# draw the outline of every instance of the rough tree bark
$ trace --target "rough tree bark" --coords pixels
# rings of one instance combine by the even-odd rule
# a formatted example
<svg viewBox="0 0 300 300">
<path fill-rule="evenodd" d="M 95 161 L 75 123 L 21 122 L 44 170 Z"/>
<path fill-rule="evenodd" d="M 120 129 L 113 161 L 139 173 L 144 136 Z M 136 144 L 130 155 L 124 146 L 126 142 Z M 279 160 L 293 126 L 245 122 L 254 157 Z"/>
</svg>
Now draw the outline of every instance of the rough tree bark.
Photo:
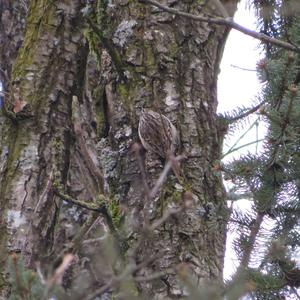
<svg viewBox="0 0 300 300">
<path fill-rule="evenodd" d="M 55 182 L 76 198 L 91 200 L 103 193 L 110 199 L 108 205 L 116 227 L 122 218 L 126 219 L 120 232 L 134 240 L 139 238 L 143 218 L 145 191 L 137 156 L 132 146 L 137 140 L 137 129 L 139 112 L 143 106 L 167 114 L 179 131 L 181 143 L 179 151 L 187 157 L 182 163 L 183 181 L 179 183 L 172 175 L 148 207 L 151 221 L 160 218 L 164 210 L 171 206 L 180 207 L 186 197 L 192 198 L 193 205 L 175 216 L 171 217 L 138 246 L 135 259 L 140 262 L 166 249 L 157 259 L 137 272 L 139 276 L 146 276 L 185 264 L 199 285 L 210 281 L 221 282 L 225 247 L 227 214 L 224 191 L 220 174 L 215 166 L 220 158 L 223 134 L 216 114 L 217 102 L 217 78 L 221 56 L 228 32 L 226 28 L 192 21 L 182 17 L 174 16 L 139 1 L 98 1 L 93 10 L 88 29 L 81 11 L 83 7 L 80 0 L 51 1 L 31 0 L 30 4 L 24 41 L 13 67 L 14 85 L 10 85 L 10 95 L 6 112 L 6 120 L 1 129 L 1 219 L 0 250 L 2 267 L 10 252 L 20 252 L 31 267 L 36 260 L 42 261 L 44 266 L 53 264 L 48 259 L 57 259 L 64 245 L 79 229 L 77 223 L 82 223 L 85 216 L 64 203 L 56 195 L 53 188 Z M 177 276 L 173 270 L 168 276 L 137 284 L 138 289 L 150 297 L 160 299 L 183 295 L 187 292 L 180 287 Z M 199 5 L 197 1 L 161 1 L 167 5 L 195 14 L 218 14 L 213 8 Z M 94 275 L 99 271 L 99 252 L 93 249 L 93 254 L 82 251 L 78 257 L 91 256 L 89 281 L 102 285 L 108 272 L 100 278 Z M 150 187 L 154 185 L 162 169 L 160 161 L 146 154 L 146 169 Z M 223 1 L 231 15 L 235 12 L 237 1 Z M 5 270 L 1 269 L 0 285 L 6 285 Z M 72 233 L 67 232 L 72 223 Z"/>
<path fill-rule="evenodd" d="M 197 279 L 201 284 L 207 280 L 221 280 L 225 245 L 226 208 L 220 174 L 213 167 L 220 157 L 222 142 L 222 135 L 219 130 L 216 112 L 217 102 L 217 77 L 219 70 L 219 65 L 228 29 L 207 24 L 201 24 L 163 12 L 156 8 L 137 2 L 122 1 L 119 5 L 107 7 L 105 16 L 101 16 L 100 23 L 105 30 L 107 39 L 112 40 L 122 60 L 113 62 L 125 68 L 126 78 L 123 83 L 108 78 L 105 91 L 111 118 L 109 135 L 111 142 L 103 148 L 111 147 L 118 150 L 118 161 L 114 174 L 108 179 L 111 192 L 130 208 L 136 208 L 143 197 L 140 187 L 142 184 L 134 156 L 127 151 L 132 141 L 132 135 L 125 134 L 137 128 L 138 112 L 142 107 L 149 107 L 157 111 L 165 113 L 174 123 L 180 132 L 181 144 L 180 152 L 188 157 L 182 164 L 186 180 L 182 189 L 192 191 L 195 205 L 192 209 L 181 214 L 175 219 L 166 222 L 164 227 L 156 231 L 151 240 L 146 243 L 141 255 L 142 259 L 162 249 L 168 249 L 168 254 L 154 263 L 143 275 L 185 262 L 190 264 Z M 170 276 L 154 286 L 152 282 L 144 286 L 152 297 L 158 292 L 162 298 L 168 295 L 182 293 L 174 277 Z M 161 198 L 156 198 L 154 217 L 158 217 L 162 206 L 166 207 L 169 201 L 175 201 L 178 190 L 172 185 L 168 185 Z M 207 12 L 204 7 L 199 7 L 196 1 L 180 1 L 172 4 L 180 10 L 196 14 Z M 157 165 L 153 171 L 148 163 L 148 170 L 153 181 L 159 174 Z M 236 2 L 232 1 L 229 13 L 232 15 Z M 170 5 L 172 1 L 162 1 Z"/>
<path fill-rule="evenodd" d="M 54 178 L 54 174 L 62 184 L 66 183 L 70 160 L 70 150 L 72 138 L 72 111 L 72 95 L 81 90 L 83 83 L 85 62 L 87 54 L 87 49 L 82 43 L 82 17 L 80 11 L 80 1 L 51 2 L 45 1 L 31 1 L 26 24 L 26 30 L 23 44 L 14 63 L 12 78 L 15 83 L 10 85 L 10 95 L 6 97 L 6 108 L 4 113 L 6 121 L 1 128 L 3 138 L 1 142 L 1 240 L 1 266 L 4 266 L 9 252 L 21 252 L 29 266 L 38 259 L 45 257 L 51 253 L 55 244 L 54 237 L 54 228 L 57 224 L 60 205 L 55 198 L 49 183 Z M 6 281 L 1 277 L 1 286 Z M 5 274 L 2 269 L 1 274 Z"/>
<path fill-rule="evenodd" d="M 4 85 L 11 76 L 11 72 L 12 64 L 15 59 L 18 50 L 22 44 L 25 24 L 25 17 L 28 9 L 28 5 L 27 0 L 21 1 L 14 1 L 2 0 L 0 3 L 0 46 L 1 44 L 0 51 L 1 64 L 0 77 L 1 81 Z"/>
</svg>

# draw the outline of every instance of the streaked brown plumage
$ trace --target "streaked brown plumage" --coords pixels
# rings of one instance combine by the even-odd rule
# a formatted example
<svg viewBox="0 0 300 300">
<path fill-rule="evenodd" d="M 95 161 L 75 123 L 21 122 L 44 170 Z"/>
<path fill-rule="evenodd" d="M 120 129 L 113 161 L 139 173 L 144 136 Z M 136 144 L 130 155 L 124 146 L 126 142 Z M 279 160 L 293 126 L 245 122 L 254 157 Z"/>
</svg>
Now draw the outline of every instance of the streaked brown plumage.
<svg viewBox="0 0 300 300">
<path fill-rule="evenodd" d="M 179 137 L 177 131 L 175 127 L 167 117 L 161 114 L 148 109 L 142 109 L 140 117 L 138 131 L 140 139 L 145 149 L 155 153 L 164 159 L 167 159 L 171 152 L 174 155 L 179 143 Z"/>
</svg>

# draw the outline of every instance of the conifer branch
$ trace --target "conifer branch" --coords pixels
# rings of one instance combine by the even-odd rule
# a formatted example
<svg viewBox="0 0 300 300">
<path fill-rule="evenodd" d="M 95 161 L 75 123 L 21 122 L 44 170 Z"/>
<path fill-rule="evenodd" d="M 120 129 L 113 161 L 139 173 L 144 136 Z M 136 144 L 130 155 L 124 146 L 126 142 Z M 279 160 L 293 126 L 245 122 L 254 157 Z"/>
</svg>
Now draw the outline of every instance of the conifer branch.
<svg viewBox="0 0 300 300">
<path fill-rule="evenodd" d="M 258 212 L 255 220 L 253 225 L 251 226 L 250 235 L 249 233 L 248 247 L 246 248 L 241 260 L 240 266 L 239 268 L 243 270 L 247 268 L 249 266 L 250 258 L 252 252 L 254 248 L 254 247 L 257 237 L 259 231 L 264 218 L 264 213 Z"/>
<path fill-rule="evenodd" d="M 235 123 L 237 121 L 246 117 L 247 117 L 260 109 L 263 105 L 264 104 L 266 103 L 266 100 L 263 101 L 255 106 L 251 108 L 245 112 L 241 114 L 234 117 L 228 119 L 229 124 Z"/>
<path fill-rule="evenodd" d="M 257 123 L 259 119 L 257 118 L 252 124 L 237 140 L 230 148 L 225 154 L 223 154 L 221 158 L 223 158 L 228 155 L 240 149 L 255 143 L 262 141 L 263 139 L 258 140 L 253 142 L 247 143 L 243 145 L 236 147 L 238 144 L 246 135 Z"/>
<path fill-rule="evenodd" d="M 235 22 L 234 22 L 232 18 L 210 17 L 204 16 L 200 16 L 188 13 L 163 5 L 156 1 L 152 0 L 139 0 L 142 2 L 148 3 L 161 9 L 167 12 L 190 19 L 194 20 L 194 21 L 225 26 L 236 30 L 261 41 L 267 44 L 272 44 L 288 50 L 300 53 L 300 48 L 296 46 L 291 44 L 266 35 L 267 34 L 260 33 L 250 29 L 246 28 Z"/>
<path fill-rule="evenodd" d="M 221 157 L 222 159 L 230 154 L 239 150 L 246 147 L 251 146 L 251 145 L 256 144 L 265 140 L 266 139 L 261 139 L 257 140 L 247 143 L 235 148 L 232 148 L 227 152 Z"/>
</svg>

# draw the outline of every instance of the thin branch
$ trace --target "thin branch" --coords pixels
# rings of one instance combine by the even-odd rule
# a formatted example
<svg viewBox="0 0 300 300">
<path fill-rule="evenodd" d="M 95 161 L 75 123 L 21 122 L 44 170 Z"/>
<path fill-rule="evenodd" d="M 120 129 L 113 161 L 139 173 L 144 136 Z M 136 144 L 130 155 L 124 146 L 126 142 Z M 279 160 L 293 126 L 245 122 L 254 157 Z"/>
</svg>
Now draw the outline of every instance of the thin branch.
<svg viewBox="0 0 300 300">
<path fill-rule="evenodd" d="M 250 232 L 248 239 L 248 244 L 244 251 L 240 264 L 234 276 L 225 289 L 226 299 L 231 300 L 241 299 L 248 291 L 249 293 L 249 288 L 247 284 L 247 279 L 245 271 L 249 266 L 251 255 L 255 245 L 256 240 L 264 218 L 264 213 L 258 212 L 255 219 L 254 223 L 251 227 Z"/>
<path fill-rule="evenodd" d="M 108 238 L 108 234 L 106 231 L 105 234 L 103 236 L 96 238 L 88 239 L 83 241 L 82 243 L 83 245 L 92 244 L 102 243 L 104 241 Z"/>
<path fill-rule="evenodd" d="M 63 193 L 60 188 L 55 187 L 54 189 L 54 193 L 60 198 L 65 201 L 70 203 L 92 211 L 96 211 L 100 213 L 102 213 L 105 208 L 105 204 L 92 202 L 88 202 L 80 200 L 73 198 L 69 195 Z"/>
<path fill-rule="evenodd" d="M 176 271 L 172 268 L 170 268 L 163 271 L 153 273 L 147 276 L 140 276 L 134 277 L 134 280 L 137 282 L 143 282 L 152 281 L 156 279 L 158 279 L 162 277 L 165 277 L 167 275 L 176 273 L 174 272 Z"/>
<path fill-rule="evenodd" d="M 246 131 L 242 134 L 230 148 L 225 154 L 223 154 L 221 158 L 223 158 L 229 154 L 239 149 L 244 147 L 245 145 L 240 146 L 236 148 L 235 148 L 238 144 L 246 135 L 255 125 L 259 120 L 259 118 L 257 118 Z M 248 146 L 249 142 L 248 144 L 247 142 L 246 146 Z M 250 143 L 251 145 L 253 142 Z M 257 142 L 256 140 L 255 142 Z"/>
<path fill-rule="evenodd" d="M 256 140 L 242 145 L 238 147 L 234 148 L 232 148 L 226 153 L 222 156 L 222 159 L 226 156 L 241 149 L 252 145 L 252 144 L 256 144 L 265 140 L 264 138 L 262 139 Z"/>
<path fill-rule="evenodd" d="M 133 145 L 133 150 L 135 153 L 136 157 L 138 161 L 139 168 L 141 172 L 141 175 L 142 181 L 144 188 L 146 196 L 146 197 L 149 198 L 150 191 L 149 188 L 147 181 L 147 177 L 145 168 L 143 160 L 141 153 L 142 147 L 140 144 L 137 143 Z M 150 199 L 148 199 L 146 200 L 148 201 Z"/>
<path fill-rule="evenodd" d="M 247 268 L 249 264 L 252 251 L 253 251 L 256 239 L 262 223 L 264 218 L 264 213 L 262 213 L 258 212 L 255 221 L 252 227 L 251 228 L 250 234 L 249 236 L 248 247 L 246 248 L 241 260 L 240 267 L 238 267 L 243 269 L 243 270 Z"/>
<path fill-rule="evenodd" d="M 162 217 L 151 224 L 150 229 L 152 232 L 163 224 L 170 216 L 180 213 L 183 209 L 184 208 L 181 207 L 177 208 L 171 208 L 165 211 Z"/>
<path fill-rule="evenodd" d="M 68 253 L 64 255 L 61 263 L 55 270 L 51 277 L 48 279 L 46 283 L 45 296 L 47 296 L 50 289 L 51 290 L 55 285 L 63 283 L 62 282 L 63 276 L 65 272 L 70 266 L 75 257 L 73 254 Z"/>
<path fill-rule="evenodd" d="M 168 160 L 164 167 L 164 168 L 157 181 L 155 185 L 150 192 L 150 199 L 153 199 L 167 178 L 167 175 L 170 170 L 171 170 L 173 164 L 171 160 Z M 185 158 L 185 156 L 181 155 L 179 155 L 173 158 L 178 162 Z"/>
<path fill-rule="evenodd" d="M 94 226 L 95 222 L 98 218 L 99 217 L 97 212 L 93 212 L 92 214 L 83 225 L 69 243 L 57 254 L 53 260 L 53 265 L 57 265 L 63 258 L 66 253 L 69 252 L 75 254 L 78 250 L 84 239 L 90 229 L 90 228 Z"/>
<path fill-rule="evenodd" d="M 121 256 L 128 248 L 127 242 L 124 239 L 119 233 L 113 222 L 112 217 L 106 207 L 107 200 L 106 198 L 102 199 L 103 195 L 99 195 L 100 199 L 99 198 L 99 203 L 92 202 L 88 203 L 84 201 L 75 199 L 68 195 L 64 194 L 61 187 L 57 183 L 54 187 L 54 193 L 59 197 L 64 200 L 68 202 L 87 209 L 93 211 L 92 215 L 90 217 L 84 224 L 79 231 L 74 237 L 71 243 L 69 243 L 69 250 L 75 253 L 83 242 L 83 239 L 97 222 L 99 218 L 99 213 L 103 217 L 109 229 L 109 231 L 115 239 L 118 250 Z"/>
<path fill-rule="evenodd" d="M 99 213 L 104 217 L 107 225 L 111 233 L 120 239 L 118 235 L 118 233 L 115 227 L 111 216 L 107 209 L 106 204 L 108 201 L 105 197 L 104 195 L 99 195 L 100 199 L 99 198 L 99 203 L 92 201 L 88 203 L 86 201 L 78 200 L 73 198 L 69 195 L 63 193 L 62 188 L 56 184 L 54 187 L 54 192 L 57 196 L 63 200 L 76 205 L 83 208 Z M 104 197 L 103 199 L 100 197 Z"/>
<path fill-rule="evenodd" d="M 171 170 L 172 166 L 171 162 L 168 160 L 164 167 L 164 168 L 155 184 L 155 185 L 152 189 L 150 193 L 150 199 L 153 199 L 159 190 L 159 189 L 163 184 L 165 181 L 167 177 L 168 172 Z"/>
<path fill-rule="evenodd" d="M 300 48 L 289 43 L 268 36 L 262 33 L 257 32 L 246 28 L 233 21 L 232 18 L 226 18 L 215 17 L 215 18 L 203 16 L 199 16 L 184 12 L 178 10 L 161 4 L 153 0 L 139 0 L 142 2 L 148 3 L 170 13 L 187 18 L 200 22 L 204 22 L 206 23 L 219 25 L 228 27 L 236 30 L 261 41 L 267 44 L 272 44 L 280 47 L 285 49 L 300 53 Z"/>
<path fill-rule="evenodd" d="M 266 102 L 265 100 L 263 101 L 252 108 L 241 114 L 235 117 L 228 119 L 229 124 L 233 123 L 248 116 L 252 114 L 261 108 Z"/>
<path fill-rule="evenodd" d="M 230 66 L 237 69 L 244 71 L 254 72 L 258 72 L 257 71 L 256 69 L 251 69 L 242 67 L 232 64 Z"/>
<path fill-rule="evenodd" d="M 144 234 L 142 234 L 132 251 L 128 251 L 128 258 L 131 263 L 129 263 L 120 275 L 111 277 L 106 284 L 92 292 L 92 293 L 86 296 L 85 300 L 90 300 L 119 285 L 122 281 L 127 280 L 137 272 L 150 264 L 162 256 L 166 250 L 164 249 L 154 255 L 143 260 L 140 264 L 136 264 L 134 257 L 140 246 L 145 240 L 148 232 L 153 232 L 165 222 L 169 218 L 174 215 L 183 211 L 184 207 L 182 206 L 178 208 L 170 208 L 163 212 L 163 216 L 150 224 L 149 219 L 145 223 Z M 141 149 L 137 143 L 133 148 L 137 158 L 141 172 L 142 179 L 146 194 L 144 205 L 147 207 L 150 200 L 155 197 L 160 188 L 165 181 L 168 173 L 172 167 L 172 163 L 170 160 L 166 163 L 162 172 L 153 189 L 150 192 L 147 182 L 146 173 L 140 151 Z M 133 278 L 136 282 L 149 281 L 162 277 L 168 274 L 174 273 L 174 269 L 169 268 L 165 270 L 151 274 L 145 277 L 139 276 Z M 84 207 L 95 210 L 93 204 L 91 207 L 84 202 L 73 199 L 69 196 L 64 195 L 59 189 L 56 189 L 56 193 L 63 199 Z M 177 163 L 185 157 L 183 156 L 178 156 L 173 158 Z M 98 242 L 99 239 L 95 240 L 89 240 L 93 242 Z"/>
<path fill-rule="evenodd" d="M 105 285 L 100 288 L 95 290 L 92 294 L 88 295 L 84 300 L 90 300 L 94 299 L 98 296 L 101 295 L 107 291 L 115 284 L 116 284 L 116 280 L 113 278 L 111 278 Z"/>
<path fill-rule="evenodd" d="M 162 252 L 164 252 L 167 250 L 163 250 L 163 251 L 152 256 L 147 259 L 146 259 L 139 264 L 138 265 L 130 264 L 125 268 L 125 269 L 119 276 L 113 277 L 108 281 L 108 283 L 92 292 L 93 293 L 89 295 L 83 300 L 91 300 L 102 294 L 112 288 L 112 287 L 117 285 L 124 280 L 128 280 L 129 277 L 136 272 L 140 270 L 146 266 L 150 264 L 161 256 Z"/>
<path fill-rule="evenodd" d="M 145 226 L 148 227 L 149 225 L 149 214 L 150 194 L 150 190 L 147 181 L 147 177 L 144 162 L 141 153 L 142 147 L 140 144 L 136 143 L 133 146 L 133 150 L 135 153 L 138 163 L 141 174 L 142 181 L 144 188 L 144 194 L 145 192 L 144 199 L 144 204 L 143 209 Z"/>
<path fill-rule="evenodd" d="M 73 253 L 77 253 L 77 252 L 79 248 L 84 242 L 84 240 L 88 234 L 91 230 L 93 228 L 96 226 L 99 219 L 99 216 L 97 212 L 93 212 L 88 218 L 85 222 L 79 229 L 76 233 L 67 247 L 66 247 L 68 251 L 70 251 Z M 112 235 L 114 232 L 116 231 L 112 231 Z"/>
</svg>

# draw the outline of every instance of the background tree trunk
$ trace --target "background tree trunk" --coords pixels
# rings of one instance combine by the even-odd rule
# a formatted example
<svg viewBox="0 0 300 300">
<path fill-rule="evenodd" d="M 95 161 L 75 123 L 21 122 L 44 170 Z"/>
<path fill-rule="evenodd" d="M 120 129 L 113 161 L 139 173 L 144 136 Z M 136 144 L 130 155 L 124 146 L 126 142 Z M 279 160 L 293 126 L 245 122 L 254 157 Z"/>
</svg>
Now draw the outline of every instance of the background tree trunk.
<svg viewBox="0 0 300 300">
<path fill-rule="evenodd" d="M 8 117 L 2 127 L 3 137 L 2 141 L 1 198 L 1 260 L 1 266 L 5 265 L 8 252 L 21 252 L 27 263 L 31 266 L 36 261 L 48 256 L 55 248 L 55 226 L 59 226 L 60 203 L 55 197 L 50 184 L 55 178 L 65 185 L 67 181 L 70 159 L 70 150 L 73 144 L 72 139 L 72 95 L 81 90 L 83 83 L 85 64 L 87 49 L 82 42 L 82 18 L 80 12 L 80 1 L 53 2 L 43 1 L 31 1 L 27 19 L 24 41 L 13 67 L 13 79 L 16 84 L 10 86 L 10 94 L 6 101 L 6 113 Z"/>
<path fill-rule="evenodd" d="M 124 238 L 130 236 L 131 241 L 139 240 L 145 214 L 145 192 L 137 155 L 132 146 L 136 142 L 139 113 L 142 107 L 148 107 L 169 117 L 179 131 L 181 143 L 179 151 L 187 157 L 182 163 L 183 181 L 179 183 L 172 175 L 152 202 L 147 204 L 151 222 L 160 218 L 168 207 L 181 207 L 183 202 L 190 198 L 194 204 L 168 220 L 139 244 L 134 258 L 138 263 L 158 253 L 158 258 L 137 272 L 146 277 L 154 273 L 176 268 L 181 264 L 186 266 L 199 285 L 211 280 L 221 283 L 225 248 L 227 213 L 221 175 L 214 167 L 220 159 L 223 135 L 216 113 L 217 103 L 217 76 L 224 45 L 228 32 L 226 28 L 193 21 L 175 16 L 148 5 L 135 1 L 97 2 L 89 19 L 90 28 L 84 32 L 89 44 L 89 50 L 83 36 L 84 26 L 81 1 L 52 2 L 36 0 L 30 3 L 24 41 L 13 67 L 13 78 L 16 84 L 11 84 L 6 113 L 8 117 L 2 127 L 1 180 L 1 220 L 0 249 L 2 266 L 10 252 L 21 252 L 27 264 L 32 266 L 37 260 L 42 261 L 44 267 L 54 264 L 49 259 L 57 260 L 62 251 L 64 243 L 72 239 L 87 216 L 80 210 L 64 203 L 56 196 L 53 186 L 59 184 L 71 195 L 79 199 L 90 200 L 104 193 L 109 201 L 108 205 L 114 224 Z M 183 295 L 187 292 L 181 288 L 175 270 L 166 276 L 137 285 L 138 290 L 152 298 L 159 299 Z M 103 284 L 110 272 L 103 273 L 104 263 L 99 255 L 99 248 L 81 248 L 78 262 L 86 256 L 91 257 L 89 264 L 88 286 Z M 149 187 L 154 185 L 162 169 L 161 161 L 147 153 L 145 161 Z M 200 15 L 209 12 L 194 1 L 161 1 L 180 10 Z M 100 222 L 98 218 L 92 225 L 93 231 L 84 237 L 99 235 L 94 226 Z M 229 13 L 233 15 L 237 1 L 227 1 L 231 6 Z M 73 285 L 82 274 L 72 276 Z"/>
</svg>

